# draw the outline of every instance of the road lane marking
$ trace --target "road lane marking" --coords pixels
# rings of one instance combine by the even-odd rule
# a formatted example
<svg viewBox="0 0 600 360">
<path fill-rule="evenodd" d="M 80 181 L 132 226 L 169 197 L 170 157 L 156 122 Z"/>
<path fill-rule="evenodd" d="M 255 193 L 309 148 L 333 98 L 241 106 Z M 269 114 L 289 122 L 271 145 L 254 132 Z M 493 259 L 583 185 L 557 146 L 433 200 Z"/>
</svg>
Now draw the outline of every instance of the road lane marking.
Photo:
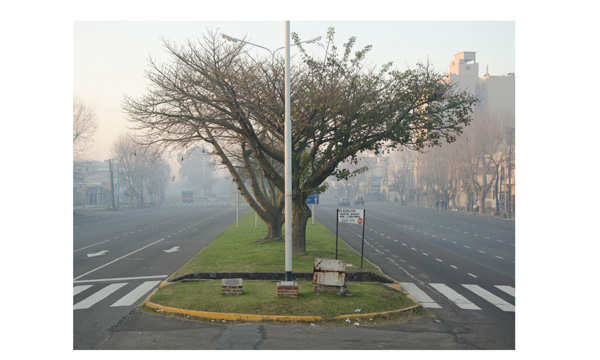
<svg viewBox="0 0 600 360">
<path fill-rule="evenodd" d="M 442 307 L 438 304 L 430 297 L 423 291 L 414 284 L 412 283 L 406 283 L 400 282 L 400 286 L 405 290 L 419 303 L 425 308 L 440 308 Z"/>
<path fill-rule="evenodd" d="M 457 269 L 459 268 L 453 265 L 449 265 L 453 268 L 456 269 Z"/>
<path fill-rule="evenodd" d="M 512 296 L 515 297 L 515 288 L 510 286 L 500 285 L 495 285 L 495 287 Z"/>
<path fill-rule="evenodd" d="M 136 280 L 155 279 L 163 279 L 168 277 L 168 275 L 159 275 L 155 276 L 151 276 L 135 277 L 111 278 L 105 279 L 81 280 L 77 281 L 73 281 L 73 283 L 80 283 L 101 282 L 105 282 L 126 281 Z"/>
<path fill-rule="evenodd" d="M 462 284 L 462 286 L 483 298 L 489 302 L 503 311 L 510 312 L 514 312 L 516 307 L 495 295 L 482 288 L 477 285 L 467 284 Z"/>
<path fill-rule="evenodd" d="M 161 239 L 145 246 L 139 249 L 125 255 L 116 259 L 97 268 L 90 271 L 79 276 L 72 280 L 77 280 L 98 270 L 118 261 L 135 253 L 153 245 L 165 240 L 165 238 L 161 238 Z"/>
<path fill-rule="evenodd" d="M 153 288 L 161 282 L 159 281 L 148 281 L 143 283 L 113 304 L 111 307 L 128 306 L 133 305 L 136 301 Z"/>
<path fill-rule="evenodd" d="M 466 273 L 469 275 L 475 278 L 477 278 L 477 276 L 473 274 L 469 273 Z"/>
<path fill-rule="evenodd" d="M 430 285 L 447 298 L 454 303 L 459 307 L 463 309 L 470 310 L 481 310 L 480 308 L 449 287 L 444 284 L 438 283 L 430 283 Z"/>
<path fill-rule="evenodd" d="M 116 284 L 111 284 L 97 292 L 93 294 L 87 298 L 74 305 L 73 309 L 75 310 L 82 309 L 86 309 L 92 306 L 127 284 L 128 283 L 114 283 Z"/>
<path fill-rule="evenodd" d="M 77 286 L 73 288 L 73 296 L 74 296 L 88 289 L 89 288 L 93 286 L 91 285 L 80 285 L 82 286 Z"/>
<path fill-rule="evenodd" d="M 107 240 L 91 245 L 90 245 L 86 247 L 78 249 L 73 251 L 74 253 L 91 247 L 104 243 L 109 241 L 111 240 Z"/>
</svg>

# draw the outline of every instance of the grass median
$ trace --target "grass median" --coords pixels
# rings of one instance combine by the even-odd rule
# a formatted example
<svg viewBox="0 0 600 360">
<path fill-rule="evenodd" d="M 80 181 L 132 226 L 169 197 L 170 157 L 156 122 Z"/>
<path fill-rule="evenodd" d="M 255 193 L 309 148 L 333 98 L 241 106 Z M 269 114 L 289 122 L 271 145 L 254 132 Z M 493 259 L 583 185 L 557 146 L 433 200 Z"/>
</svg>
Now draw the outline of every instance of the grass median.
<svg viewBox="0 0 600 360">
<path fill-rule="evenodd" d="M 347 282 L 348 290 L 353 293 L 352 297 L 338 295 L 334 292 L 318 293 L 313 292 L 314 285 L 309 282 L 299 282 L 298 298 L 276 297 L 276 281 L 243 281 L 243 294 L 236 296 L 221 296 L 221 280 L 208 280 L 195 282 L 181 282 L 162 287 L 149 298 L 149 302 L 167 307 L 197 311 L 245 314 L 299 316 L 312 315 L 331 320 L 336 316 L 353 314 L 360 308 L 359 314 L 393 311 L 414 306 L 414 302 L 403 293 L 380 284 L 369 283 Z M 260 221 L 255 228 L 254 213 L 250 211 L 240 218 L 238 227 L 234 224 L 196 256 L 168 279 L 172 279 L 195 272 L 284 272 L 285 264 L 285 250 L 283 242 L 265 241 L 266 225 Z M 314 225 L 308 222 L 306 234 L 306 254 L 293 255 L 293 272 L 312 272 L 315 258 L 335 258 L 335 234 L 316 221 Z M 347 272 L 358 271 L 369 271 L 384 276 L 381 270 L 365 259 L 360 270 L 361 256 L 339 238 L 338 243 L 338 259 L 347 260 Z M 422 309 L 415 309 L 409 316 L 423 314 Z"/>
</svg>

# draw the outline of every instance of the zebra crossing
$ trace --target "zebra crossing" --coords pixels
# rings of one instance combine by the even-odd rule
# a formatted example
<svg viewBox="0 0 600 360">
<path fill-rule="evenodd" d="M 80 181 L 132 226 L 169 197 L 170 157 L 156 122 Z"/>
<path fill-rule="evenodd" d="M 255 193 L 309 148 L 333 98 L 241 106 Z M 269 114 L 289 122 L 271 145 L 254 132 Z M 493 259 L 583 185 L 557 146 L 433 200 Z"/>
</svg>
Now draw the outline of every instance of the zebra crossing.
<svg viewBox="0 0 600 360">
<path fill-rule="evenodd" d="M 434 292 L 444 297 L 461 309 L 470 310 L 483 310 L 477 304 L 481 305 L 482 299 L 504 312 L 515 312 L 515 306 L 509 302 L 478 285 L 470 284 L 462 284 L 453 288 L 445 284 L 439 283 L 423 283 L 422 287 L 433 288 Z M 414 283 L 404 282 L 398 284 L 425 308 L 442 308 L 442 306 L 437 302 L 425 291 Z M 509 296 L 515 297 L 515 291 L 514 287 L 505 285 L 495 285 L 493 286 Z M 466 297 L 469 296 L 471 300 Z"/>
<path fill-rule="evenodd" d="M 434 300 L 423 287 L 447 299 L 456 306 L 465 310 L 482 310 L 480 303 L 484 300 L 504 312 L 515 312 L 515 306 L 509 302 L 478 285 L 470 284 L 457 284 L 454 288 L 442 283 L 423 283 L 421 287 L 414 283 L 406 282 L 399 282 L 400 286 L 425 308 L 439 309 L 443 306 Z M 74 305 L 73 310 L 79 310 L 88 309 L 104 300 L 110 299 L 111 307 L 132 306 L 153 289 L 160 284 L 160 281 L 146 281 L 138 285 L 125 282 L 97 285 L 77 285 L 73 287 L 73 297 L 78 296 L 79 300 Z M 515 287 L 504 285 L 494 285 L 495 288 L 501 291 L 509 297 L 515 297 Z M 116 295 L 121 289 L 126 290 L 124 294 Z"/>
<path fill-rule="evenodd" d="M 108 285 L 77 285 L 73 287 L 73 295 L 74 297 L 80 294 L 84 295 L 85 297 L 74 304 L 73 310 L 77 310 L 88 309 L 115 294 L 121 289 L 127 289 L 129 290 L 125 295 L 117 296 L 118 300 L 110 305 L 110 307 L 120 307 L 133 305 L 160 283 L 160 281 L 146 281 L 130 290 L 129 289 L 133 286 L 126 282 L 116 283 L 112 283 Z"/>
</svg>

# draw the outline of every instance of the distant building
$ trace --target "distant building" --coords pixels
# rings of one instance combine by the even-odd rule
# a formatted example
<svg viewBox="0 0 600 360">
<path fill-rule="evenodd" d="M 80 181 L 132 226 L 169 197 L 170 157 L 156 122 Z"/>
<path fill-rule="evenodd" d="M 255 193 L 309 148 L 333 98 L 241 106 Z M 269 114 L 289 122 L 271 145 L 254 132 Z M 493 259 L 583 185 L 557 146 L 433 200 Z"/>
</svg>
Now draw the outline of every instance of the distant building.
<svg viewBox="0 0 600 360">
<path fill-rule="evenodd" d="M 462 52 L 453 56 L 455 60 L 450 62 L 449 71 L 445 76 L 447 82 L 454 82 L 462 89 L 467 90 L 472 94 L 476 96 L 479 101 L 477 106 L 479 110 L 492 114 L 499 112 L 513 114 L 515 113 L 515 74 L 511 73 L 499 76 L 493 76 L 489 75 L 489 69 L 486 65 L 486 72 L 483 77 L 479 78 L 479 65 L 476 61 L 476 52 Z"/>
<path fill-rule="evenodd" d="M 475 95 L 479 102 L 476 106 L 475 111 L 492 116 L 496 116 L 514 121 L 515 111 L 515 74 L 513 73 L 497 76 L 490 76 L 488 66 L 486 66 L 486 71 L 483 77 L 479 78 L 479 65 L 476 60 L 476 52 L 462 52 L 454 55 L 454 60 L 450 62 L 449 71 L 445 76 L 446 81 L 456 83 L 460 89 L 466 90 Z M 514 212 L 515 190 L 515 152 L 512 148 L 510 159 L 506 165 L 510 165 L 512 170 L 510 178 L 510 189 L 512 209 Z M 495 209 L 496 205 L 494 199 L 488 198 L 485 202 L 485 205 Z M 507 123 L 503 126 L 507 129 L 505 130 L 514 132 L 514 123 Z M 503 195 L 506 191 L 505 187 L 501 186 L 500 191 Z M 502 173 L 503 183 L 506 179 L 507 175 Z"/>
<path fill-rule="evenodd" d="M 109 160 L 102 161 L 74 161 L 73 166 L 74 173 L 73 176 L 73 206 L 79 206 L 102 205 L 110 206 L 110 175 Z M 118 177 L 115 173 L 115 190 L 118 195 Z"/>
</svg>

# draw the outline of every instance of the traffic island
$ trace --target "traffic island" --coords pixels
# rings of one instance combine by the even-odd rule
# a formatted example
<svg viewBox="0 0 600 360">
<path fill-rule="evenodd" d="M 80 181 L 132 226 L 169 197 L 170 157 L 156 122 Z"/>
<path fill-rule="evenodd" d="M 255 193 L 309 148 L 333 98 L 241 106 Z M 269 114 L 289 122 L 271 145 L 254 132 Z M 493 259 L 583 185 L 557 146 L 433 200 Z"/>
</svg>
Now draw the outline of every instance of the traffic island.
<svg viewBox="0 0 600 360">
<path fill-rule="evenodd" d="M 355 265 L 361 263 L 361 256 L 340 239 L 337 259 L 346 261 L 345 279 L 338 284 L 334 284 L 336 291 L 315 292 L 315 286 L 329 286 L 313 283 L 315 274 L 315 259 L 333 259 L 336 254 L 336 236 L 318 222 L 306 228 L 306 253 L 293 255 L 293 279 L 297 284 L 297 290 L 286 294 L 294 297 L 277 296 L 277 283 L 284 279 L 284 245 L 282 241 L 270 241 L 262 238 L 267 232 L 266 225 L 260 223 L 255 227 L 253 213 L 249 212 L 239 220 L 239 227 L 233 225 L 162 284 L 147 300 L 142 310 L 155 314 L 224 321 L 253 321 L 318 322 L 324 324 L 356 325 L 364 321 L 383 323 L 384 318 L 394 322 L 428 315 L 423 309 L 405 293 L 384 285 L 392 285 L 396 282 L 388 277 L 377 267 L 366 259 L 360 269 Z M 223 296 L 223 279 L 243 279 L 243 292 L 234 296 Z M 337 295 L 345 281 L 344 295 L 352 292 L 353 297 Z M 330 276 L 329 269 L 318 267 L 324 271 L 321 275 Z M 336 270 L 339 274 L 333 274 L 336 279 L 343 274 Z"/>
<path fill-rule="evenodd" d="M 242 295 L 234 296 L 221 296 L 221 280 L 205 280 L 201 281 L 173 283 L 158 289 L 147 299 L 143 308 L 150 313 L 162 315 L 172 314 L 203 320 L 248 321 L 306 322 L 326 324 L 353 325 L 361 321 L 372 323 L 393 318 L 397 321 L 401 321 L 427 315 L 421 307 L 403 292 L 385 285 L 376 283 L 346 283 L 354 297 L 340 296 L 333 292 L 315 293 L 313 282 L 295 282 L 298 287 L 297 297 L 284 297 L 276 295 L 277 281 L 244 281 L 244 291 Z"/>
</svg>

